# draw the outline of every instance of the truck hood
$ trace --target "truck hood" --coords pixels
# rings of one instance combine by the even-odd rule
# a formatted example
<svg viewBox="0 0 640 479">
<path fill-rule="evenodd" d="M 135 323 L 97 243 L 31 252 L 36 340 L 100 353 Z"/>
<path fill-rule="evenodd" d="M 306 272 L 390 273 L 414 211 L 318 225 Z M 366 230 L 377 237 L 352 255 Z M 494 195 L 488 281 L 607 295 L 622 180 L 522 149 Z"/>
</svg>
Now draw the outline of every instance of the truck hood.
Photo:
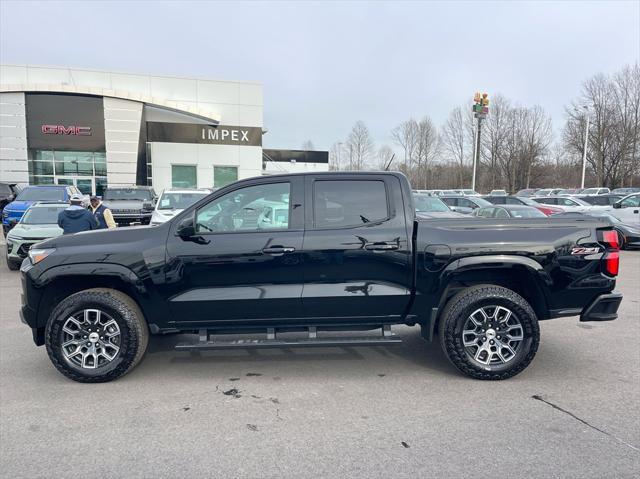
<svg viewBox="0 0 640 479">
<path fill-rule="evenodd" d="M 53 238 L 62 235 L 63 231 L 59 228 L 57 224 L 44 224 L 32 225 L 18 224 L 10 231 L 9 236 L 18 236 L 25 239 L 34 238 Z"/>
<path fill-rule="evenodd" d="M 22 213 L 26 211 L 29 207 L 33 205 L 34 201 L 14 201 L 5 206 L 5 211 L 10 212 L 18 212 Z"/>
</svg>

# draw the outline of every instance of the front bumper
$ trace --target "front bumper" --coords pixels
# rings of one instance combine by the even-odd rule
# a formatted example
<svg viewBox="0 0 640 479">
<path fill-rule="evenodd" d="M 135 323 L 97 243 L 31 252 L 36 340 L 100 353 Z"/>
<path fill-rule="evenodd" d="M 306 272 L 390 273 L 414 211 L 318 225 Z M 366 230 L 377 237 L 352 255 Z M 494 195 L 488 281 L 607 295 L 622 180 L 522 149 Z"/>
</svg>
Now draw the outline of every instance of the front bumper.
<svg viewBox="0 0 640 479">
<path fill-rule="evenodd" d="M 613 292 L 606 294 L 602 294 L 597 297 L 586 307 L 585 307 L 580 316 L 580 322 L 601 321 L 609 321 L 617 319 L 617 312 L 623 297 L 620 293 Z"/>
</svg>

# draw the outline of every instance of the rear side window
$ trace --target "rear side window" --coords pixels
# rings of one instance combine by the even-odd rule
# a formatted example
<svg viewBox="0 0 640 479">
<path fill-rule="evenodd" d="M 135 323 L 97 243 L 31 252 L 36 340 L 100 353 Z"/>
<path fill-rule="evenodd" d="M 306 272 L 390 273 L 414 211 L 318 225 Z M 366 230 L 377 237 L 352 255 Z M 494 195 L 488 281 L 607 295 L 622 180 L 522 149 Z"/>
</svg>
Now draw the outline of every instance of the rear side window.
<svg viewBox="0 0 640 479">
<path fill-rule="evenodd" d="M 441 198 L 443 202 L 449 206 L 457 206 L 457 203 L 456 198 Z"/>
<path fill-rule="evenodd" d="M 509 197 L 504 200 L 506 200 L 506 204 L 511 205 L 522 205 L 523 203 L 523 202 L 516 198 L 511 198 Z"/>
<path fill-rule="evenodd" d="M 383 181 L 375 180 L 364 180 L 326 181 L 314 182 L 314 226 L 320 228 L 331 228 L 353 226 L 358 226 L 387 219 L 389 216 L 386 189 Z"/>
</svg>

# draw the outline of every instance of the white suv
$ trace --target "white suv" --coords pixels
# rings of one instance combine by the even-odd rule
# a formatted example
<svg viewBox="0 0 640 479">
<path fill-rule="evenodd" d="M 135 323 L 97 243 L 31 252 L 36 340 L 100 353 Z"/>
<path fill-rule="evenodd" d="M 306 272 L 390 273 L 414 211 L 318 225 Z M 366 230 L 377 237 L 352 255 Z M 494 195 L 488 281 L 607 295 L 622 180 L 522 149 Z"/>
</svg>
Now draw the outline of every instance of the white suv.
<svg viewBox="0 0 640 479">
<path fill-rule="evenodd" d="M 613 209 L 610 213 L 624 223 L 631 224 L 640 224 L 640 193 L 634 193 L 623 198 L 613 205 Z"/>
<path fill-rule="evenodd" d="M 156 205 L 151 218 L 151 225 L 158 225 L 167 221 L 181 212 L 185 209 L 211 193 L 210 189 L 168 189 L 163 191 Z"/>
</svg>

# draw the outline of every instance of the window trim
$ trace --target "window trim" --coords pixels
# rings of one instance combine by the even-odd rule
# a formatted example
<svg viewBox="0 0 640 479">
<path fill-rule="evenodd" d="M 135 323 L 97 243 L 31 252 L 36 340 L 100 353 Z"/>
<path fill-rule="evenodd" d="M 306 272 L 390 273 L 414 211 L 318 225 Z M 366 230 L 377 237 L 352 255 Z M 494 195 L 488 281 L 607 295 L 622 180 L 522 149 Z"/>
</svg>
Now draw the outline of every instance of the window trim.
<svg viewBox="0 0 640 479">
<path fill-rule="evenodd" d="M 396 212 L 393 207 L 389 186 L 386 178 L 380 177 L 363 178 L 359 177 L 349 178 L 330 178 L 314 177 L 311 182 L 310 200 L 311 212 L 310 224 L 306 225 L 305 231 L 340 230 L 376 226 L 392 220 L 396 216 Z M 317 226 L 315 223 L 315 187 L 317 182 L 323 182 L 358 181 L 372 181 L 381 182 L 385 190 L 387 213 L 385 218 L 361 224 L 334 226 Z"/>
<path fill-rule="evenodd" d="M 303 228 L 295 229 L 291 228 L 293 208 L 292 210 L 292 201 L 294 186 L 293 181 L 284 179 L 280 181 L 268 181 L 245 184 L 242 184 L 213 198 L 209 202 L 197 208 L 197 203 L 193 205 L 194 209 L 190 216 L 191 216 L 196 237 L 197 236 L 212 236 L 232 234 L 251 234 L 258 233 L 281 232 L 303 231 Z M 200 232 L 196 231 L 197 219 L 197 215 L 200 210 L 207 207 L 212 203 L 217 200 L 235 192 L 241 189 L 265 185 L 281 184 L 284 183 L 289 183 L 289 228 L 277 228 L 261 230 L 222 231 Z"/>
</svg>

